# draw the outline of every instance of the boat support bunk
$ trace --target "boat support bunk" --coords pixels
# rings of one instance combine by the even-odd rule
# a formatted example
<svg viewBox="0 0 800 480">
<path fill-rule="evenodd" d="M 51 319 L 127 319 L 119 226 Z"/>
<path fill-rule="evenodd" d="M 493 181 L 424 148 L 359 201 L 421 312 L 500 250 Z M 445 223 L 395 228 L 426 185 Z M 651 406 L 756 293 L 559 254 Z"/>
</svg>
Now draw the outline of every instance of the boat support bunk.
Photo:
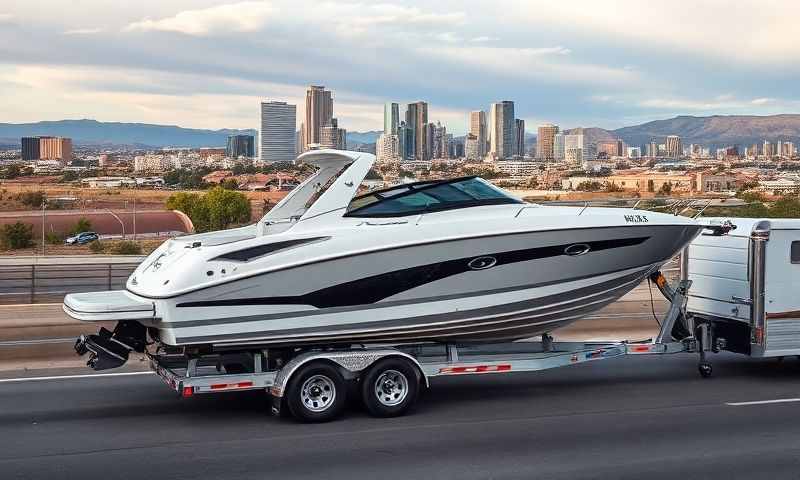
<svg viewBox="0 0 800 480">
<path fill-rule="evenodd" d="M 434 377 L 536 371 L 631 355 L 650 355 L 695 352 L 700 354 L 699 371 L 705 378 L 712 374 L 704 353 L 712 349 L 702 338 L 709 338 L 705 325 L 698 325 L 696 333 L 691 316 L 686 314 L 687 292 L 692 282 L 683 278 L 673 289 L 659 271 L 650 276 L 671 305 L 661 320 L 658 337 L 644 342 L 558 342 L 546 333 L 540 340 L 485 344 L 433 344 L 354 346 L 311 349 L 280 349 L 251 347 L 247 350 L 216 350 L 212 353 L 184 351 L 172 353 L 146 353 L 151 367 L 167 385 L 184 398 L 200 394 L 248 390 L 264 390 L 272 395 L 272 412 L 281 415 L 289 413 L 300 421 L 323 421 L 332 419 L 342 410 L 348 390 L 347 382 L 356 382 L 366 409 L 375 416 L 396 416 L 405 413 L 413 404 L 420 390 L 429 386 L 429 380 Z"/>
</svg>

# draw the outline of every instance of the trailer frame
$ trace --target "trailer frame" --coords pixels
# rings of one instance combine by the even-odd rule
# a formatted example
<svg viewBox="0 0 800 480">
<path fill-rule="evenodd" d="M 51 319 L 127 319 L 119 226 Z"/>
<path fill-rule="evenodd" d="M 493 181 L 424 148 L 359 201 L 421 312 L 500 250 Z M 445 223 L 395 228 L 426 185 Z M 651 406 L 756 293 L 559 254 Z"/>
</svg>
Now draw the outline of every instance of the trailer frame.
<svg viewBox="0 0 800 480">
<path fill-rule="evenodd" d="M 360 345 L 321 347 L 298 352 L 285 362 L 269 348 L 250 348 L 245 351 L 222 351 L 207 353 L 146 353 L 151 369 L 172 389 L 184 398 L 200 394 L 263 389 L 273 397 L 272 412 L 280 415 L 286 404 L 287 388 L 298 371 L 309 365 L 333 365 L 347 381 L 359 381 L 377 362 L 387 359 L 399 360 L 413 366 L 423 387 L 430 387 L 430 380 L 435 377 L 531 372 L 633 355 L 656 355 L 695 352 L 700 354 L 699 371 L 704 376 L 711 375 L 711 366 L 705 361 L 705 352 L 711 348 L 703 339 L 704 331 L 697 339 L 691 316 L 686 314 L 687 293 L 692 281 L 683 278 L 673 289 L 660 272 L 654 272 L 651 278 L 670 302 L 670 307 L 661 320 L 659 333 L 653 340 L 637 342 L 557 342 L 548 334 L 543 334 L 540 341 L 522 341 L 485 344 L 426 343 L 391 345 Z M 680 328 L 689 335 L 679 340 L 674 340 L 673 335 Z M 229 363 L 232 356 L 238 357 L 238 363 Z"/>
</svg>

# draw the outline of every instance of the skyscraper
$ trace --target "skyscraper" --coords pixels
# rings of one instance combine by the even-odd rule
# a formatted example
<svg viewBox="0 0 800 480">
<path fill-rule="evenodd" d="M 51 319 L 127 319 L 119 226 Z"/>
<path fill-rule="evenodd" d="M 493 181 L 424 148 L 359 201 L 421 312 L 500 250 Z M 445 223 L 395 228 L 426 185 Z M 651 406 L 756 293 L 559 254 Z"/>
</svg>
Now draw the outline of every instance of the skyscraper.
<svg viewBox="0 0 800 480">
<path fill-rule="evenodd" d="M 553 144 L 553 149 L 552 160 L 557 162 L 565 160 L 565 135 L 562 133 L 558 133 L 554 135 Z M 537 139 L 537 146 L 538 144 L 538 137 Z"/>
<path fill-rule="evenodd" d="M 398 161 L 400 157 L 400 153 L 399 136 L 395 134 L 382 133 L 378 138 L 376 142 L 376 156 L 378 161 L 389 162 Z"/>
<path fill-rule="evenodd" d="M 559 130 L 558 126 L 551 124 L 545 124 L 538 127 L 537 134 L 537 158 L 544 161 L 552 161 L 556 159 L 554 152 L 555 144 L 555 137 Z"/>
<path fill-rule="evenodd" d="M 565 159 L 567 163 L 574 165 L 580 164 L 584 159 L 584 136 L 581 132 L 577 134 L 570 134 L 564 135 L 565 153 Z"/>
<path fill-rule="evenodd" d="M 254 136 L 250 135 L 230 135 L 227 140 L 226 151 L 226 156 L 233 158 L 243 157 L 247 157 L 251 158 L 255 156 L 255 143 Z"/>
<path fill-rule="evenodd" d="M 439 121 L 435 124 L 430 124 L 433 126 L 432 131 L 432 154 L 431 158 L 436 158 L 440 159 L 445 158 L 449 158 L 449 147 L 445 125 L 443 127 Z"/>
<path fill-rule="evenodd" d="M 494 160 L 512 158 L 514 151 L 514 101 L 503 101 L 491 104 L 490 121 L 490 154 Z"/>
<path fill-rule="evenodd" d="M 346 130 L 338 127 L 338 121 L 336 118 L 332 118 L 329 122 L 321 128 L 319 144 L 321 148 L 328 148 L 333 149 L 346 150 Z"/>
<path fill-rule="evenodd" d="M 26 161 L 39 160 L 40 154 L 40 148 L 39 150 L 40 141 L 39 137 L 22 137 L 21 140 L 22 160 Z"/>
<path fill-rule="evenodd" d="M 475 144 L 477 145 L 478 149 L 471 152 L 474 156 L 473 160 L 484 158 L 487 152 L 486 147 L 487 139 L 487 135 L 486 112 L 482 111 L 472 111 L 470 114 L 470 128 L 469 133 L 475 136 Z"/>
<path fill-rule="evenodd" d="M 521 157 L 525 155 L 525 124 L 524 120 L 520 119 L 515 119 L 514 140 L 514 155 Z"/>
<path fill-rule="evenodd" d="M 410 148 L 413 148 L 414 156 L 416 160 L 427 160 L 431 158 L 428 154 L 429 148 L 427 141 L 428 107 L 426 102 L 421 101 L 409 104 L 406 113 L 406 126 L 413 131 L 414 143 Z"/>
<path fill-rule="evenodd" d="M 37 138 L 39 139 L 39 155 L 38 159 L 47 160 L 59 160 L 64 163 L 70 162 L 72 159 L 72 141 L 70 138 L 60 137 L 42 136 Z"/>
<path fill-rule="evenodd" d="M 304 128 L 303 134 L 304 150 L 307 150 L 310 144 L 321 144 L 321 134 L 322 128 L 330 123 L 333 116 L 333 101 L 331 91 L 325 90 L 324 86 L 311 85 L 306 93 L 305 106 L 305 116 L 303 124 Z"/>
<path fill-rule="evenodd" d="M 289 162 L 295 158 L 295 146 L 296 106 L 281 102 L 261 102 L 260 158 L 262 162 Z"/>
<path fill-rule="evenodd" d="M 668 135 L 665 140 L 666 156 L 670 158 L 679 158 L 682 154 L 682 144 L 681 137 L 676 135 Z"/>
<path fill-rule="evenodd" d="M 384 106 L 384 133 L 388 135 L 398 135 L 399 117 L 399 105 L 396 103 L 387 102 Z"/>
</svg>

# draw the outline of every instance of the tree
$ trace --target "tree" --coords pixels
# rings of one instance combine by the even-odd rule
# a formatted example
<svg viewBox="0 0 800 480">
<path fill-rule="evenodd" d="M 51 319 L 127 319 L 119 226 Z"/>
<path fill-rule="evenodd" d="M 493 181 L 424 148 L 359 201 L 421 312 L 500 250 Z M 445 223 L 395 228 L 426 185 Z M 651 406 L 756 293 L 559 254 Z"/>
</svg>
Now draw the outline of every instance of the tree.
<svg viewBox="0 0 800 480">
<path fill-rule="evenodd" d="M 27 206 L 34 208 L 40 208 L 45 201 L 45 195 L 43 191 L 37 191 L 35 192 L 25 192 L 21 194 L 19 198 L 22 203 Z"/>
<path fill-rule="evenodd" d="M 672 185 L 671 181 L 667 181 L 669 182 L 662 183 L 658 193 L 661 194 L 666 195 L 670 195 L 672 191 Z"/>
<path fill-rule="evenodd" d="M 22 170 L 19 164 L 13 164 L 8 166 L 2 174 L 0 174 L 0 178 L 7 179 L 13 179 L 18 177 L 22 175 Z"/>
<path fill-rule="evenodd" d="M 223 180 L 220 185 L 223 189 L 230 190 L 238 190 L 239 185 L 238 184 L 237 180 L 233 178 L 230 178 Z"/>
<path fill-rule="evenodd" d="M 250 219 L 250 203 L 248 199 L 243 193 L 227 190 L 221 187 L 215 187 L 204 195 L 182 192 L 171 195 L 167 200 L 166 205 L 168 209 L 181 211 L 189 216 L 192 221 L 197 232 L 204 232 L 228 228 L 232 225 L 247 223 Z"/>
<path fill-rule="evenodd" d="M 67 234 L 71 235 L 75 235 L 82 232 L 91 231 L 92 226 L 90 221 L 86 217 L 81 217 Z"/>
<path fill-rule="evenodd" d="M 73 171 L 65 171 L 60 180 L 60 182 L 65 183 L 72 182 L 78 180 L 80 177 L 77 172 Z"/>
<path fill-rule="evenodd" d="M 33 226 L 19 221 L 13 224 L 4 225 L 0 231 L 0 245 L 5 249 L 18 249 L 27 248 L 33 246 Z"/>
</svg>

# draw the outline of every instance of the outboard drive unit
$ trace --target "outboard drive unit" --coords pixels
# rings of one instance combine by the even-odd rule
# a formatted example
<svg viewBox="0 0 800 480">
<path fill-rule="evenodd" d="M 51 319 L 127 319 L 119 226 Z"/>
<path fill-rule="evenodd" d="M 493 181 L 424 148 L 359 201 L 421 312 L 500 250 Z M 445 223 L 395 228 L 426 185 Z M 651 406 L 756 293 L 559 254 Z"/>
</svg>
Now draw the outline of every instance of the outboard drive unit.
<svg viewBox="0 0 800 480">
<path fill-rule="evenodd" d="M 85 336 L 81 335 L 77 340 L 74 347 L 78 355 L 90 354 L 87 365 L 95 370 L 102 370 L 119 367 L 126 363 L 129 356 L 129 352 L 134 351 L 140 353 L 144 353 L 147 343 L 147 329 L 137 321 L 119 321 L 112 332 L 102 327 L 97 334 Z"/>
</svg>

